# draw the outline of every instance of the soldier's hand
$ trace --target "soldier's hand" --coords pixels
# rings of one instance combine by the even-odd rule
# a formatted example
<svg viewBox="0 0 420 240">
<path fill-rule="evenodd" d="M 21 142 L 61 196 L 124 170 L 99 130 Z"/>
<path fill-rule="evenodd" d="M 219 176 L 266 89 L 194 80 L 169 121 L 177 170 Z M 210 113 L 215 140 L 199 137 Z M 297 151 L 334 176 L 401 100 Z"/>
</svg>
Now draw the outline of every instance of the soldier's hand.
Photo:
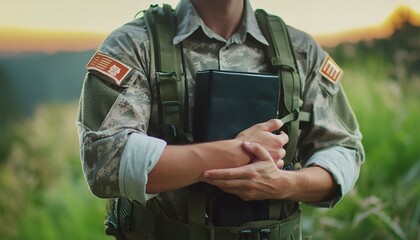
<svg viewBox="0 0 420 240">
<path fill-rule="evenodd" d="M 250 142 L 257 143 L 263 147 L 264 149 L 268 151 L 273 160 L 278 160 L 282 158 L 281 156 L 283 152 L 283 146 L 286 145 L 289 139 L 287 135 L 283 132 L 277 135 L 272 132 L 279 130 L 284 124 L 278 119 L 273 119 L 266 122 L 253 125 L 253 126 L 239 133 L 236 137 L 236 139 L 239 139 L 245 142 L 246 141 Z"/>
<path fill-rule="evenodd" d="M 269 152 L 258 143 L 243 142 L 243 149 L 254 156 L 254 160 L 250 164 L 235 168 L 210 170 L 203 172 L 203 180 L 208 183 L 216 186 L 226 192 L 237 195 L 244 200 L 282 199 L 286 198 L 290 192 L 291 179 L 288 172 L 280 169 L 283 165 L 283 160 L 274 161 Z M 281 155 L 284 157 L 284 151 Z"/>
</svg>

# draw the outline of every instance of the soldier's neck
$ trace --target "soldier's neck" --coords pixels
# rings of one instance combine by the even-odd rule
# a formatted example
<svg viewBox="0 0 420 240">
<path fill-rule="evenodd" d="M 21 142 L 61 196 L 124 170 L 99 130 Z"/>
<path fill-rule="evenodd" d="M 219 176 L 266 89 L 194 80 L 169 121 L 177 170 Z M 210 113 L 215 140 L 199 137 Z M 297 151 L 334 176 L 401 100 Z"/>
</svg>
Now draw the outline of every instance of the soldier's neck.
<svg viewBox="0 0 420 240">
<path fill-rule="evenodd" d="M 242 18 L 244 6 L 244 0 L 192 0 L 192 2 L 201 18 L 202 18 L 205 24 L 214 32 L 227 40 L 236 32 L 240 25 Z"/>
</svg>

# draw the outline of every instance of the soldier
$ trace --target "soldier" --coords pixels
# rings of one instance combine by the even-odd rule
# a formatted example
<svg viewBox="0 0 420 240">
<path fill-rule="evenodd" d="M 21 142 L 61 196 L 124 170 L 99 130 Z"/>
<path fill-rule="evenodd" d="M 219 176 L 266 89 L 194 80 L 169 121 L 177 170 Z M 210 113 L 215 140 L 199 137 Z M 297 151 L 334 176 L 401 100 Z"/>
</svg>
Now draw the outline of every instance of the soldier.
<svg viewBox="0 0 420 240">
<path fill-rule="evenodd" d="M 148 32 L 143 18 L 139 18 L 114 31 L 103 43 L 87 66 L 88 71 L 81 95 L 78 121 L 81 157 L 86 178 L 92 193 L 101 198 L 122 198 L 111 212 L 117 223 L 115 235 L 122 239 L 290 239 L 301 239 L 299 224 L 299 207 L 295 203 L 301 202 L 320 207 L 334 207 L 355 184 L 364 156 L 358 124 L 339 83 L 342 71 L 327 54 L 306 34 L 292 27 L 288 29 L 301 81 L 302 110 L 312 113 L 311 122 L 301 130 L 295 155 L 304 168 L 293 171 L 283 170 L 283 159 L 287 153 L 284 148 L 290 137 L 284 132 L 273 134 L 275 130 L 282 130 L 283 122 L 275 119 L 252 126 L 238 134 L 235 139 L 196 144 L 172 145 L 157 137 L 153 127 L 159 124 L 156 70 L 154 63 L 154 53 L 150 52 Z M 272 69 L 264 51 L 269 42 L 259 28 L 254 12 L 248 0 L 181 0 L 174 13 L 177 20 L 175 37 L 172 44 L 182 46 L 182 58 L 185 71 L 187 112 L 193 112 L 195 76 L 197 71 L 209 69 L 263 73 L 271 73 Z M 202 221 L 203 227 L 191 228 L 194 213 L 185 205 L 192 202 L 195 195 L 183 189 L 198 182 L 205 182 L 249 202 L 257 200 L 277 200 L 283 203 L 280 215 L 261 225 L 214 226 L 206 215 Z M 192 114 L 187 114 L 185 130 L 192 132 Z"/>
</svg>

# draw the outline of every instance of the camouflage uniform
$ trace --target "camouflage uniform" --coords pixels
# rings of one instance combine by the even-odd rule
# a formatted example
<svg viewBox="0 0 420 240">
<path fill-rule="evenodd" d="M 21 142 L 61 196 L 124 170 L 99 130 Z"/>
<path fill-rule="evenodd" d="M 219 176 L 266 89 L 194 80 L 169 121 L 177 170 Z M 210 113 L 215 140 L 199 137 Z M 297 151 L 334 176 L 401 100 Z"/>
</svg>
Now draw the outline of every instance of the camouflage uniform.
<svg viewBox="0 0 420 240">
<path fill-rule="evenodd" d="M 185 220 L 185 213 L 175 212 L 184 201 L 178 191 L 163 193 L 156 196 L 145 194 L 147 175 L 159 159 L 165 144 L 151 137 L 149 124 L 158 123 L 155 72 L 149 50 L 149 41 L 144 21 L 140 18 L 125 25 L 113 32 L 99 48 L 98 52 L 117 60 L 132 68 L 129 74 L 118 84 L 106 74 L 90 69 L 85 80 L 80 102 L 80 109 L 78 121 L 81 155 L 85 175 L 92 192 L 99 197 L 109 198 L 123 196 L 144 203 L 152 197 L 173 204 L 172 212 L 168 211 L 168 215 L 181 221 Z M 303 110 L 313 113 L 313 121 L 309 127 L 302 130 L 297 155 L 305 166 L 318 165 L 329 171 L 340 186 L 340 192 L 332 199 L 314 205 L 332 207 L 352 188 L 358 177 L 360 165 L 364 158 L 361 136 L 356 120 L 340 86 L 329 81 L 319 73 L 320 67 L 327 54 L 306 34 L 289 26 L 289 31 L 295 54 L 303 87 Z M 266 73 L 271 71 L 270 66 L 264 54 L 264 46 L 268 44 L 259 29 L 250 4 L 246 1 L 243 21 L 238 30 L 230 39 L 226 40 L 211 31 L 200 18 L 189 0 L 182 0 L 176 10 L 178 21 L 178 32 L 172 43 L 182 45 L 184 65 L 187 77 L 189 112 L 189 127 L 191 132 L 192 114 L 194 99 L 195 73 L 200 70 L 213 69 Z M 144 164 L 143 171 L 137 172 L 130 172 L 131 167 L 136 168 L 138 164 Z M 131 191 L 126 185 L 136 186 L 137 190 Z M 134 148 L 147 149 L 142 152 Z"/>
</svg>

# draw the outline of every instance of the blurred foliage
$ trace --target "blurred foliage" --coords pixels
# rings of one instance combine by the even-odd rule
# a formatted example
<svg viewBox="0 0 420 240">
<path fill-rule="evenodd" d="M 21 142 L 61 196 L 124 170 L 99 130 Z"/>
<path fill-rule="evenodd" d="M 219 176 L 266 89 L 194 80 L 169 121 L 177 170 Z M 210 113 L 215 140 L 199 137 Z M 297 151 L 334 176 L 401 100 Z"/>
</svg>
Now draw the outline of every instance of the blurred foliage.
<svg viewBox="0 0 420 240">
<path fill-rule="evenodd" d="M 76 126 L 75 122 L 76 104 L 69 105 L 51 105 L 38 107 L 33 118 L 14 124 L 14 139 L 8 156 L 5 162 L 0 165 L 0 239 L 104 239 L 103 232 L 103 225 L 101 221 L 105 215 L 105 201 L 96 199 L 90 194 L 84 179 L 78 153 L 78 143 Z"/>
<path fill-rule="evenodd" d="M 304 232 L 316 239 L 420 239 L 420 154 L 417 149 L 420 144 L 420 128 L 417 123 L 420 119 L 419 98 L 418 94 L 402 94 L 402 92 L 412 91 L 397 83 L 392 79 L 387 77 L 381 72 L 373 71 L 363 67 L 361 62 L 359 67 L 345 68 L 346 76 L 343 83 L 350 101 L 357 116 L 364 137 L 363 141 L 366 153 L 366 161 L 363 165 L 359 180 L 354 189 L 334 210 L 314 209 L 304 206 Z"/>
<path fill-rule="evenodd" d="M 314 239 L 420 239 L 420 155 L 417 149 L 420 144 L 419 128 L 417 124 L 420 120 L 419 98 L 418 94 L 401 94 L 407 89 L 379 70 L 382 67 L 362 68 L 361 66 L 345 67 L 346 75 L 343 83 L 358 118 L 363 133 L 366 152 L 366 161 L 355 189 L 333 210 L 315 209 L 304 206 L 303 228 L 306 235 L 312 235 Z M 77 130 L 75 125 L 76 103 L 67 105 L 47 105 L 38 107 L 32 118 L 14 124 L 15 134 L 8 157 L 0 166 L 0 232 L 3 239 L 106 239 L 103 230 L 103 223 L 106 201 L 95 198 L 89 191 L 84 179 L 78 154 Z"/>
<path fill-rule="evenodd" d="M 362 167 L 359 180 L 354 190 L 333 210 L 315 209 L 304 206 L 303 228 L 306 235 L 312 235 L 314 239 L 420 239 L 420 154 L 418 150 L 420 143 L 420 128 L 418 124 L 420 120 L 420 67 L 420 27 L 412 24 L 407 20 L 403 20 L 397 27 L 395 33 L 386 39 L 377 39 L 361 42 L 357 44 L 344 43 L 328 51 L 343 68 L 345 72 L 343 83 L 349 99 L 358 118 L 361 130 L 364 136 L 363 141 L 366 153 L 366 161 Z"/>
<path fill-rule="evenodd" d="M 10 124 L 14 121 L 19 120 L 20 116 L 19 104 L 12 91 L 10 91 L 9 81 L 6 81 L 6 78 L 3 72 L 0 69 L 0 131 L 1 135 L 0 140 L 0 164 L 5 160 L 4 156 L 6 156 L 10 153 L 11 145 L 13 141 L 13 129 L 10 128 Z"/>
</svg>

